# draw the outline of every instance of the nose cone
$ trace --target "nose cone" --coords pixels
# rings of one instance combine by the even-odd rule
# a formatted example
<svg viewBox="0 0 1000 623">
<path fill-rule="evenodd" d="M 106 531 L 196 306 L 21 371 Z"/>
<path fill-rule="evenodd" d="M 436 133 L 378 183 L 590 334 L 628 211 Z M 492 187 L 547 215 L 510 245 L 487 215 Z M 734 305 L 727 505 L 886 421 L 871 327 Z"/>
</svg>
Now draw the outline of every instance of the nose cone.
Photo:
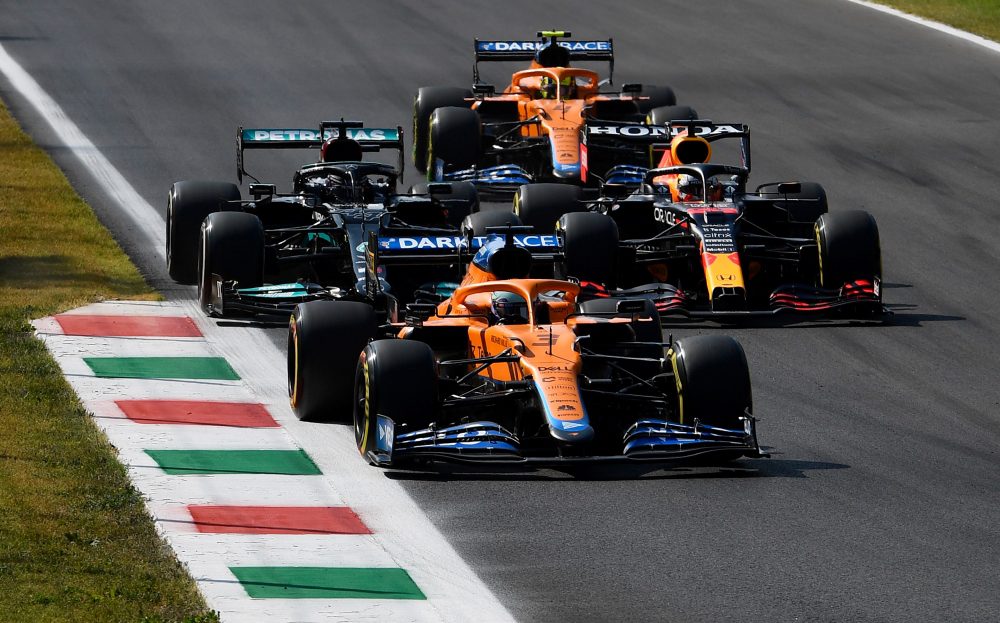
<svg viewBox="0 0 1000 623">
<path fill-rule="evenodd" d="M 553 172 L 556 177 L 562 179 L 574 179 L 579 178 L 581 169 L 579 161 L 572 163 L 553 163 Z"/>
<path fill-rule="evenodd" d="M 551 435 L 557 440 L 569 443 L 584 443 L 590 441 L 594 436 L 594 430 L 588 421 L 585 417 L 582 421 L 563 421 L 550 419 L 549 426 Z"/>
</svg>

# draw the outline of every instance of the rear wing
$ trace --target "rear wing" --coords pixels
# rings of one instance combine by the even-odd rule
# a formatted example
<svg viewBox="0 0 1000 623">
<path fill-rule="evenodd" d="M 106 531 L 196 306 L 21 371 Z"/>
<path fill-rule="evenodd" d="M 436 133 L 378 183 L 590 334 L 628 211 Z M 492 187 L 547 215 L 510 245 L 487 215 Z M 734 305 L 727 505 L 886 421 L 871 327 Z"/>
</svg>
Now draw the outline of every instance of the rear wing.
<svg viewBox="0 0 1000 623">
<path fill-rule="evenodd" d="M 538 31 L 537 36 L 542 40 L 481 40 L 477 38 L 474 41 L 475 60 L 474 77 L 476 83 L 480 83 L 478 62 L 532 61 L 539 49 L 547 45 L 550 40 L 569 51 L 571 60 L 598 61 L 607 61 L 609 65 L 609 82 L 612 78 L 614 66 L 613 39 L 600 40 L 558 39 L 562 37 L 570 37 L 571 33 L 567 31 Z"/>
<path fill-rule="evenodd" d="M 710 143 L 725 138 L 737 138 L 741 140 L 741 166 L 749 171 L 751 162 L 748 125 L 737 123 L 715 123 L 709 120 L 676 120 L 662 126 L 657 126 L 635 123 L 623 123 L 600 121 L 592 125 L 588 124 L 582 131 L 581 144 L 591 149 L 605 143 L 649 145 L 650 157 L 654 163 L 662 152 L 670 149 L 670 141 L 682 133 L 702 138 Z"/>
<path fill-rule="evenodd" d="M 393 231 L 388 228 L 368 233 L 366 260 L 367 289 L 370 296 L 376 296 L 381 286 L 378 276 L 378 267 L 396 264 L 425 265 L 440 265 L 461 264 L 463 269 L 482 246 L 491 240 L 491 236 L 473 236 L 456 232 Z M 540 235 L 527 233 L 512 233 L 511 241 L 514 245 L 528 249 L 534 261 L 553 262 L 563 249 L 556 234 Z"/>
<path fill-rule="evenodd" d="M 359 143 L 365 152 L 377 152 L 383 149 L 396 149 L 398 153 L 397 169 L 401 175 L 404 165 L 403 129 L 400 125 L 394 128 L 364 128 L 362 121 L 322 121 L 318 129 L 290 128 L 249 128 L 239 127 L 237 135 L 237 177 L 241 183 L 245 175 L 254 179 L 244 168 L 244 151 L 248 149 L 305 149 L 319 147 L 328 139 L 337 138 L 343 133 L 349 138 Z"/>
</svg>

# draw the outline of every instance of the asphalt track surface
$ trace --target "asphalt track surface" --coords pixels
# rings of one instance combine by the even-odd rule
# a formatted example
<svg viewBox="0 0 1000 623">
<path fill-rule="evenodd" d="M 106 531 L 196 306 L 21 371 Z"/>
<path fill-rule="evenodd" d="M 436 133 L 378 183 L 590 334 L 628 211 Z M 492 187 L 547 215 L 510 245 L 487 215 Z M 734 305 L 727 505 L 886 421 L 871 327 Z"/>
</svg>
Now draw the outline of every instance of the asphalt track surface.
<svg viewBox="0 0 1000 623">
<path fill-rule="evenodd" d="M 998 293 L 1000 289 L 1000 55 L 904 21 L 838 0 L 589 3 L 483 2 L 199 2 L 2 0 L 0 41 L 147 200 L 162 206 L 171 181 L 189 178 L 235 180 L 235 126 L 308 126 L 342 115 L 377 125 L 409 125 L 411 96 L 419 85 L 470 83 L 472 37 L 522 38 L 543 27 L 564 27 L 583 37 L 615 36 L 618 82 L 667 83 L 706 117 L 752 125 L 756 183 L 788 178 L 820 181 L 830 193 L 832 210 L 863 207 L 876 215 L 882 235 L 886 300 L 896 315 L 889 325 L 840 323 L 729 329 L 709 325 L 672 327 L 675 336 L 730 329 L 742 341 L 750 359 L 761 439 L 774 456 L 719 469 L 545 471 L 507 474 L 448 472 L 439 476 L 394 475 L 513 614 L 524 621 L 647 620 L 680 621 L 989 621 L 1000 612 L 996 564 L 1000 558 L 1000 390 Z M 8 84 L 0 81 L 0 93 L 24 126 L 50 152 L 157 288 L 178 292 L 98 187 Z M 301 159 L 252 156 L 249 167 L 263 178 L 286 181 Z M 488 73 L 502 81 L 506 67 Z"/>
</svg>

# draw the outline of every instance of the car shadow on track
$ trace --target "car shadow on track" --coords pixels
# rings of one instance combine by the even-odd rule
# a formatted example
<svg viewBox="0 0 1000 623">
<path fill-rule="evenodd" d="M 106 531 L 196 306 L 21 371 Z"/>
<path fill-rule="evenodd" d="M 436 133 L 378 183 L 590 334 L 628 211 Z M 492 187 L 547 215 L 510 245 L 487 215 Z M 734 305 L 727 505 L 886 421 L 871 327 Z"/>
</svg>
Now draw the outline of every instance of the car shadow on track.
<svg viewBox="0 0 1000 623">
<path fill-rule="evenodd" d="M 515 466 L 503 471 L 494 466 L 454 465 L 436 465 L 433 472 L 393 470 L 386 471 L 386 477 L 394 480 L 407 481 L 445 482 L 456 481 L 536 481 L 540 482 L 570 480 L 587 481 L 666 480 L 765 478 L 808 478 L 808 472 L 817 470 L 848 469 L 849 465 L 829 462 L 787 459 L 755 459 L 735 462 L 721 466 L 706 466 L 694 465 L 666 467 L 662 465 L 635 465 L 581 464 L 565 468 L 540 468 L 534 471 Z"/>
<path fill-rule="evenodd" d="M 723 323 L 710 320 L 701 321 L 662 319 L 661 326 L 666 331 L 671 331 L 696 328 L 706 330 L 761 329 L 773 328 L 790 329 L 839 328 L 856 327 L 919 327 L 928 322 L 951 322 L 968 320 L 965 316 L 911 312 L 919 307 L 912 304 L 886 304 L 888 313 L 883 316 L 868 318 L 815 318 L 788 316 L 781 317 L 750 319 L 739 322 Z"/>
</svg>

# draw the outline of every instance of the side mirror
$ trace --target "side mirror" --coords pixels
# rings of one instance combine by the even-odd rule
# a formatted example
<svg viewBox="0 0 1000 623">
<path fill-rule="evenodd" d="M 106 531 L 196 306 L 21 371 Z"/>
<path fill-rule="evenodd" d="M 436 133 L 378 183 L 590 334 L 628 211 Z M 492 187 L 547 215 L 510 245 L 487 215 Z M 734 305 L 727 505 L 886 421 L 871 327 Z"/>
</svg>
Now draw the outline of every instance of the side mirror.
<svg viewBox="0 0 1000 623">
<path fill-rule="evenodd" d="M 427 192 L 429 196 L 449 195 L 453 194 L 453 186 L 449 183 L 429 183 L 427 186 Z"/>
<path fill-rule="evenodd" d="M 620 199 L 629 196 L 636 187 L 633 185 L 606 183 L 601 186 L 601 192 L 602 196 L 614 199 Z"/>
<path fill-rule="evenodd" d="M 640 314 L 646 310 L 647 303 L 645 299 L 626 299 L 618 302 L 616 308 L 616 313 L 625 314 Z"/>
<path fill-rule="evenodd" d="M 423 325 L 423 322 L 436 315 L 436 305 L 429 303 L 411 303 L 406 306 L 405 322 L 407 326 L 419 327 Z"/>
<path fill-rule="evenodd" d="M 475 96 L 482 96 L 489 97 L 494 95 L 496 91 L 496 87 L 491 84 L 478 83 L 473 85 L 472 90 Z"/>
<path fill-rule="evenodd" d="M 642 85 L 638 83 L 627 83 L 622 86 L 622 94 L 636 95 L 642 93 Z"/>
<path fill-rule="evenodd" d="M 801 183 L 797 182 L 785 182 L 777 184 L 777 190 L 779 194 L 787 195 L 790 194 L 796 194 L 801 192 Z"/>
<path fill-rule="evenodd" d="M 276 188 L 276 184 L 266 184 L 257 183 L 249 185 L 249 193 L 256 201 L 266 196 L 269 197 L 277 194 Z"/>
</svg>

